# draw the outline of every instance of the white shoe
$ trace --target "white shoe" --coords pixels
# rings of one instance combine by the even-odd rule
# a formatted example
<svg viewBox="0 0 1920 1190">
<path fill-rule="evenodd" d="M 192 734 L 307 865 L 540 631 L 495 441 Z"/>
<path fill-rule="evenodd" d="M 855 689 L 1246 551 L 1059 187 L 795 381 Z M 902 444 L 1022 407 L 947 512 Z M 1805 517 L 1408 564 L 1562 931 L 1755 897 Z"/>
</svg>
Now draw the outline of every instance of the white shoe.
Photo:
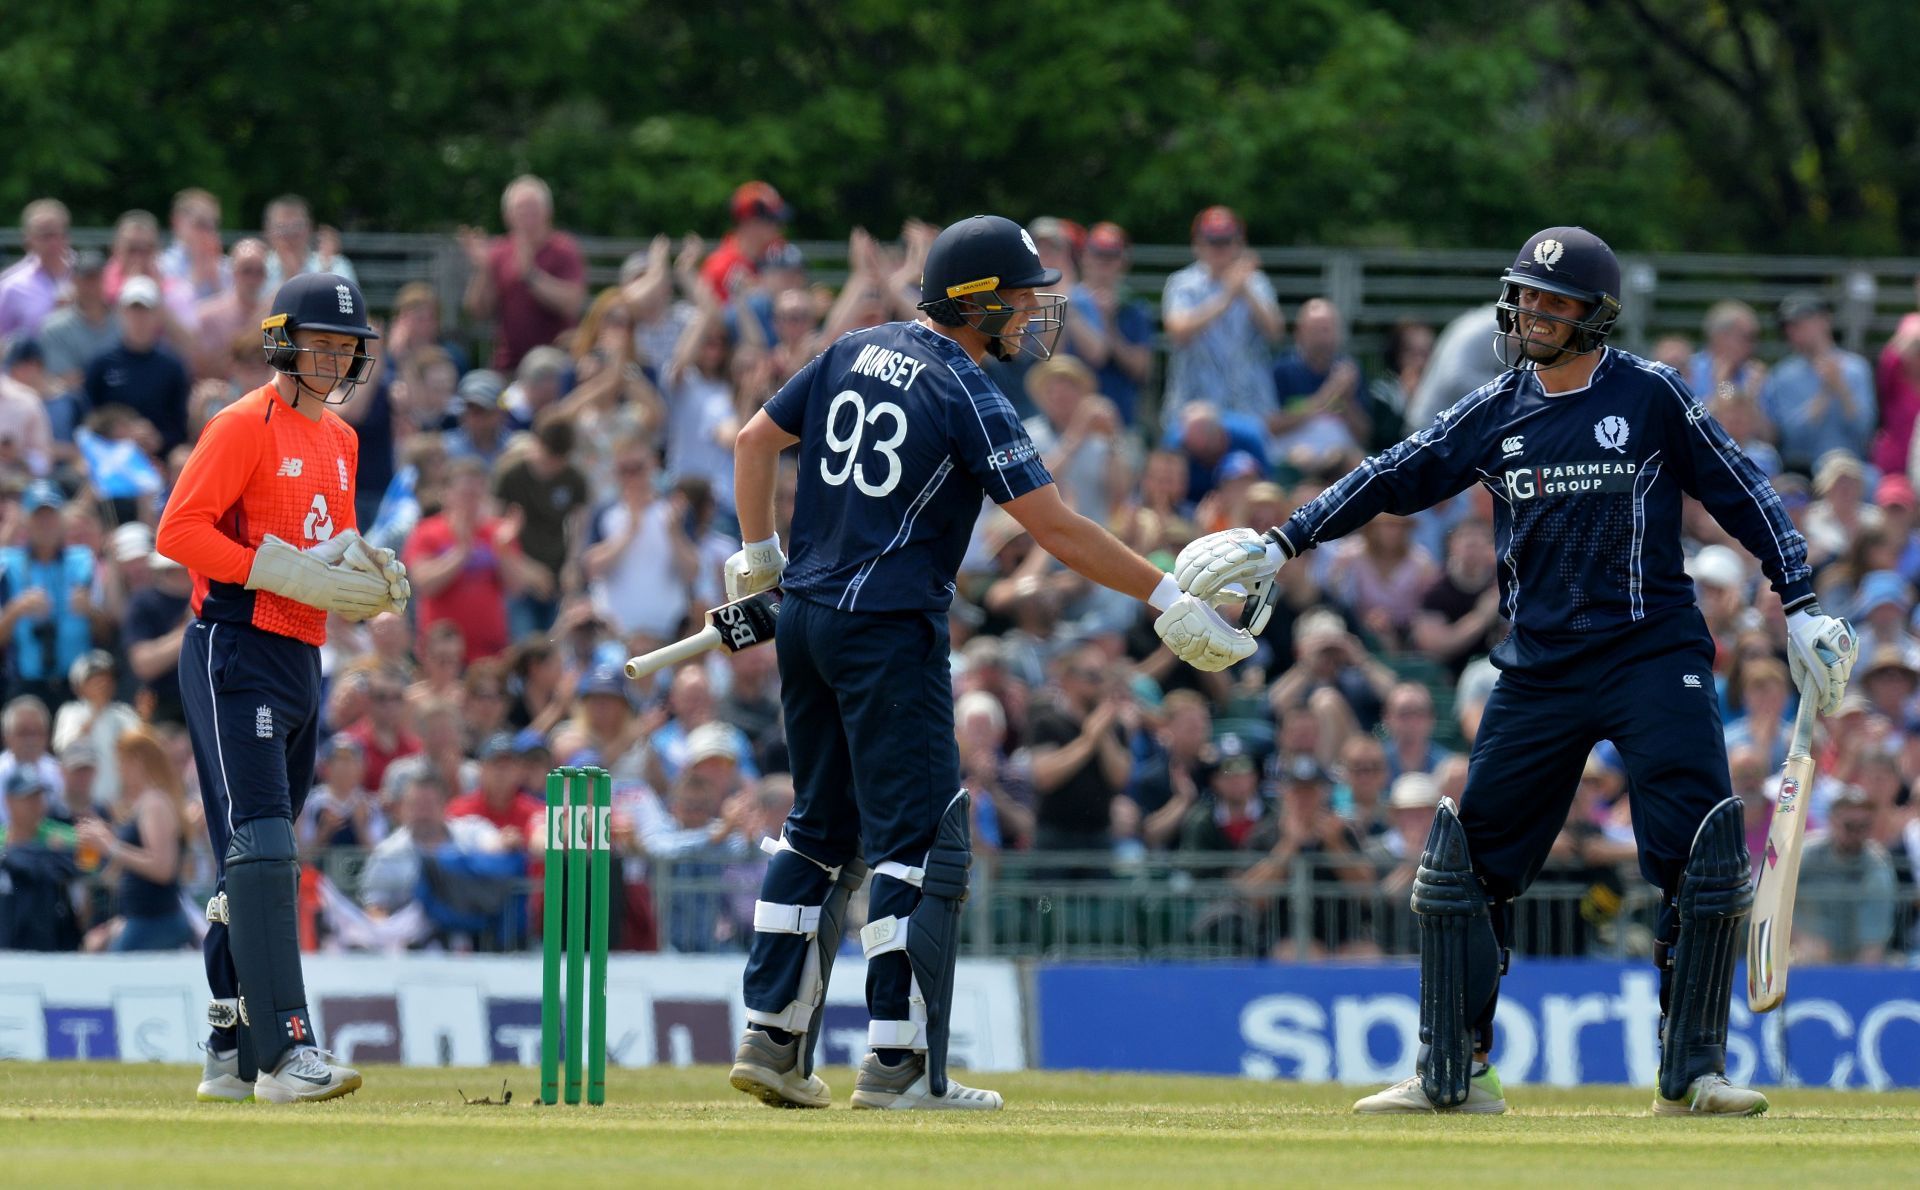
<svg viewBox="0 0 1920 1190">
<path fill-rule="evenodd" d="M 851 1107 L 857 1110 L 952 1110 L 995 1111 L 1003 1108 L 1003 1098 L 998 1092 L 967 1087 L 949 1077 L 946 1096 L 935 1096 L 931 1089 L 924 1054 L 916 1053 L 897 1066 L 888 1066 L 870 1051 L 862 1061 L 856 1086 L 851 1098 Z"/>
<path fill-rule="evenodd" d="M 1429 1100 L 1422 1087 L 1420 1076 L 1416 1075 L 1382 1091 L 1358 1100 L 1353 1107 L 1354 1112 L 1360 1114 L 1430 1114 L 1439 1113 L 1502 1114 L 1508 1109 L 1497 1073 L 1490 1064 L 1486 1070 L 1470 1079 L 1467 1099 L 1457 1107 L 1439 1108 Z"/>
<path fill-rule="evenodd" d="M 1756 1116 L 1768 1111 L 1769 1101 L 1758 1091 L 1733 1086 L 1724 1075 L 1715 1073 L 1700 1076 L 1691 1083 L 1685 1096 L 1676 1100 L 1669 1100 L 1657 1094 L 1651 1109 L 1654 1115 L 1686 1115 L 1699 1114 L 1729 1116 Z"/>
<path fill-rule="evenodd" d="M 296 1046 L 287 1053 L 274 1072 L 261 1074 L 254 1085 L 254 1096 L 259 1101 L 277 1103 L 312 1102 L 326 1100 L 352 1093 L 362 1086 L 361 1076 L 350 1068 L 329 1063 L 329 1055 L 315 1046 Z"/>
<path fill-rule="evenodd" d="M 827 1108 L 831 1101 L 831 1090 L 817 1075 L 803 1075 L 800 1069 L 799 1049 L 802 1039 L 797 1036 L 784 1044 L 775 1042 L 764 1030 L 749 1028 L 742 1037 L 730 1075 L 730 1085 L 759 1099 L 768 1106 L 787 1108 Z"/>
<path fill-rule="evenodd" d="M 238 1049 L 217 1051 L 204 1042 L 202 1046 L 206 1053 L 202 1079 L 198 1086 L 196 1098 L 201 1102 L 248 1102 L 253 1100 L 255 1092 L 254 1084 L 240 1079 L 238 1072 Z"/>
</svg>

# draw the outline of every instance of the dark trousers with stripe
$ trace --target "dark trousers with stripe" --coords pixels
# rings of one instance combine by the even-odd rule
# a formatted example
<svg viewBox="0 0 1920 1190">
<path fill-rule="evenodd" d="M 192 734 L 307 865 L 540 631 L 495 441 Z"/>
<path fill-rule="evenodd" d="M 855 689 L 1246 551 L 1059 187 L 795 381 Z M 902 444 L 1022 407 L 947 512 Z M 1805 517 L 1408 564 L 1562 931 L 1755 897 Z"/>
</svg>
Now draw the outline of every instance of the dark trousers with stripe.
<svg viewBox="0 0 1920 1190">
<path fill-rule="evenodd" d="M 783 606 L 776 637 L 784 716 L 796 793 L 784 833 L 793 847 L 816 862 L 833 867 L 862 856 L 870 866 L 893 860 L 914 867 L 923 864 L 941 814 L 960 786 L 945 616 L 934 613 L 850 613 L 789 595 Z M 808 943 L 795 934 L 754 933 L 744 981 L 748 1007 L 777 1012 L 792 999 Z M 877 1020 L 902 1020 L 908 1017 L 910 970 L 904 953 L 879 954 L 868 964 L 868 1009 Z M 816 903 L 826 884 L 811 865 L 771 865 L 761 899 L 778 903 Z M 919 889 L 889 876 L 871 881 L 868 919 L 908 915 L 919 901 Z M 794 887 L 774 887 L 775 878 L 796 882 Z"/>
<path fill-rule="evenodd" d="M 1663 892 L 1656 936 L 1671 945 L 1678 929 L 1673 899 L 1695 835 L 1710 809 L 1732 793 L 1713 671 L 1713 642 L 1696 608 L 1667 612 L 1619 633 L 1562 651 L 1560 660 L 1504 670 L 1496 683 L 1474 742 L 1460 813 L 1475 871 L 1495 905 L 1494 917 L 1503 947 L 1511 944 L 1512 918 L 1507 902 L 1521 895 L 1537 877 L 1573 805 L 1589 751 L 1601 740 L 1613 741 L 1627 770 L 1629 806 L 1641 873 Z M 1479 1024 L 1491 1024 L 1490 1004 Z"/>
<path fill-rule="evenodd" d="M 224 892 L 227 848 L 235 826 L 250 819 L 273 817 L 296 819 L 313 783 L 318 741 L 321 680 L 319 650 L 308 643 L 246 625 L 195 619 L 189 623 L 182 644 L 179 673 L 184 712 L 195 758 L 211 846 Z M 240 994 L 225 924 L 211 922 L 203 949 L 210 990 L 215 999 L 233 999 Z M 232 1049 L 236 1043 L 234 1029 L 215 1028 L 209 1041 L 216 1049 Z"/>
</svg>

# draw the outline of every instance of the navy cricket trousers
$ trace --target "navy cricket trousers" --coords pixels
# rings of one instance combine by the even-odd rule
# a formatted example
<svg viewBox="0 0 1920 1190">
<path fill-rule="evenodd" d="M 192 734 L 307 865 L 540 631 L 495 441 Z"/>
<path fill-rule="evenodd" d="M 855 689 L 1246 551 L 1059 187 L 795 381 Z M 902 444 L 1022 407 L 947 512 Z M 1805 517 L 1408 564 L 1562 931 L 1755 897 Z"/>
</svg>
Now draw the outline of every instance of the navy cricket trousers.
<svg viewBox="0 0 1920 1190">
<path fill-rule="evenodd" d="M 790 595 L 783 604 L 776 635 L 783 710 L 795 789 L 795 805 L 784 827 L 788 843 L 808 858 L 831 867 L 859 857 L 871 865 L 892 861 L 919 866 L 932 843 L 939 818 L 959 787 L 947 625 L 944 615 L 929 612 L 851 613 Z M 794 935 L 755 933 L 744 983 L 748 1007 L 775 1010 L 786 1004 L 799 980 L 805 948 Z M 906 1019 L 911 971 L 904 953 L 879 954 L 868 966 L 868 1005 L 876 1019 Z M 919 889 L 889 877 L 875 876 L 870 886 L 869 919 L 909 914 L 919 898 Z M 808 902 L 820 889 L 766 887 L 763 900 Z M 769 886 L 782 871 L 810 880 L 803 866 L 769 868 Z"/>
<path fill-rule="evenodd" d="M 313 783 L 318 741 L 321 681 L 319 649 L 302 641 L 242 624 L 193 619 L 184 634 L 179 669 L 182 701 L 196 764 L 210 841 L 223 893 L 227 847 L 235 826 L 250 819 L 275 817 L 296 819 Z M 210 989 L 215 999 L 234 999 L 239 993 L 225 924 L 211 922 L 203 948 Z M 215 1028 L 213 1043 L 220 1050 L 235 1045 L 232 1029 Z"/>
<path fill-rule="evenodd" d="M 1631 817 L 1643 876 L 1665 892 L 1658 936 L 1671 942 L 1675 923 L 1671 902 L 1698 827 L 1711 807 L 1732 794 L 1713 672 L 1713 642 L 1697 609 L 1689 607 L 1660 615 L 1615 635 L 1587 640 L 1544 661 L 1503 670 L 1490 697 L 1472 751 L 1460 812 L 1473 864 L 1490 896 L 1500 902 L 1519 896 L 1536 879 L 1571 808 L 1588 753 L 1602 739 L 1614 742 L 1627 770 Z M 1508 913 L 1496 912 L 1504 944 L 1508 943 Z"/>
</svg>

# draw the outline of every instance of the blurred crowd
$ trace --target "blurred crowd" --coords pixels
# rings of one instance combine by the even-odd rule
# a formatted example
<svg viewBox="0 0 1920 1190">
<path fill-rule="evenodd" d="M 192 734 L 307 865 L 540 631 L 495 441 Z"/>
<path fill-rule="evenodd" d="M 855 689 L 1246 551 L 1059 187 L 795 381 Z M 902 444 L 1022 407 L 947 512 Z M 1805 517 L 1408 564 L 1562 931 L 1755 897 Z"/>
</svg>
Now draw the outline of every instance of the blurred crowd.
<svg viewBox="0 0 1920 1190">
<path fill-rule="evenodd" d="M 376 378 L 340 411 L 361 436 L 356 519 L 367 537 L 402 552 L 416 593 L 408 616 L 329 625 L 322 756 L 297 829 L 312 862 L 302 895 L 308 945 L 501 949 L 527 944 L 544 844 L 543 789 L 554 765 L 598 765 L 613 774 L 617 947 L 743 950 L 763 853 L 791 805 L 773 650 L 711 655 L 636 685 L 619 671 L 624 658 L 678 638 L 723 599 L 719 567 L 737 544 L 730 469 L 733 433 L 786 379 L 839 334 L 914 314 L 933 225 L 910 221 L 890 243 L 855 229 L 837 290 L 814 279 L 777 190 L 756 180 L 733 192 L 720 239 L 657 237 L 598 292 L 544 180 L 524 175 L 504 188 L 497 231 L 461 229 L 470 276 L 454 310 L 425 279 L 401 286 L 381 327 Z M 1490 492 L 1478 487 L 1414 518 L 1386 517 L 1282 571 L 1283 596 L 1253 659 L 1221 675 L 1188 670 L 1157 644 L 1144 609 L 1054 564 L 1007 515 L 985 507 L 951 610 L 957 739 L 984 865 L 1045 882 L 1169 868 L 1218 890 L 1179 928 L 1239 953 L 1374 954 L 1410 946 L 1403 897 L 1437 798 L 1460 793 L 1500 634 Z M 338 238 L 293 194 L 267 203 L 258 233 L 234 238 L 216 196 L 194 188 L 175 194 L 166 219 L 133 209 L 116 221 L 110 253 L 71 250 L 66 208 L 43 198 L 21 213 L 27 255 L 0 273 L 0 788 L 0 948 L 158 950 L 193 944 L 212 871 L 175 674 L 192 579 L 152 544 L 172 482 L 207 418 L 267 379 L 258 324 L 280 280 L 310 270 L 355 275 Z M 1352 354 L 1345 312 L 1323 297 L 1283 310 L 1235 211 L 1215 205 L 1192 219 L 1193 261 L 1143 294 L 1123 227 L 1039 217 L 1026 224 L 1046 264 L 1062 270 L 1072 310 L 1056 356 L 993 367 L 1070 503 L 1164 566 L 1191 537 L 1231 525 L 1274 525 L 1368 452 L 1391 444 L 1497 372 L 1491 304 L 1442 326 L 1394 324 L 1377 359 Z M 1808 958 L 1880 963 L 1920 953 L 1914 925 L 1920 842 L 1920 657 L 1914 439 L 1920 406 L 1920 310 L 1906 315 L 1872 360 L 1837 347 L 1826 297 L 1808 291 L 1765 313 L 1733 300 L 1707 310 L 1698 342 L 1671 336 L 1652 344 L 1769 474 L 1808 542 L 1822 602 L 1861 630 L 1853 695 L 1822 727 L 1796 945 Z M 1692 503 L 1684 527 L 1702 608 L 1715 636 L 1730 765 L 1758 857 L 1793 709 L 1781 608 L 1750 557 Z M 1604 744 L 1591 758 L 1550 869 L 1584 930 L 1603 928 L 1633 882 L 1633 829 L 1620 757 Z M 781 533 L 794 513 L 791 463 L 777 496 Z M 1286 909 L 1303 885 L 1317 898 L 1309 914 Z"/>
</svg>

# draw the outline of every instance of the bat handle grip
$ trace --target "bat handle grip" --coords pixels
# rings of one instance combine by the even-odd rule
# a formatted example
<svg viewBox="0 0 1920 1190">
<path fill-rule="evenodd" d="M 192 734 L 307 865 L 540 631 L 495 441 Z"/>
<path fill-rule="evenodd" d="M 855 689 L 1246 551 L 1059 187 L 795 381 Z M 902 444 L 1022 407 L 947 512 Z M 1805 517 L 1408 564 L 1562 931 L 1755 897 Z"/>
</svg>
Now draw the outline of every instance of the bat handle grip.
<svg viewBox="0 0 1920 1190">
<path fill-rule="evenodd" d="M 625 665 L 625 673 L 631 679 L 638 679 L 701 654 L 720 645 L 721 635 L 717 627 L 710 625 L 692 636 L 642 655 L 630 658 Z"/>
</svg>

